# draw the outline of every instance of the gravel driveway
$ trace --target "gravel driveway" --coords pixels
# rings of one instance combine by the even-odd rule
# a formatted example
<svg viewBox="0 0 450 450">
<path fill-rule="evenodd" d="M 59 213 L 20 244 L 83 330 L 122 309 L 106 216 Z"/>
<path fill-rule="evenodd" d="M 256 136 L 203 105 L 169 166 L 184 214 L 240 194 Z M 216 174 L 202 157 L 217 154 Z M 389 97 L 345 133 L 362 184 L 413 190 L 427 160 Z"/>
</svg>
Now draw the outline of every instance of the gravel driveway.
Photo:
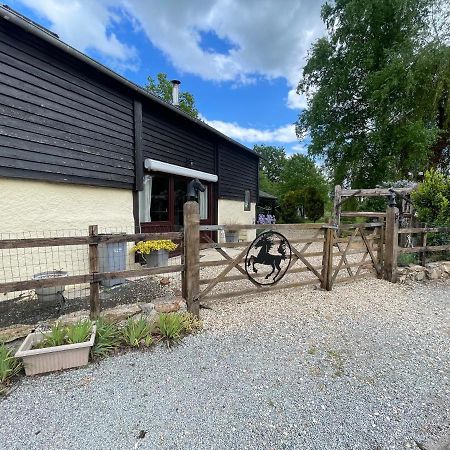
<svg viewBox="0 0 450 450">
<path fill-rule="evenodd" d="M 291 449 L 358 449 L 371 450 L 432 448 L 433 442 L 448 433 L 450 425 L 450 282 L 407 285 L 393 285 L 380 280 L 372 279 L 336 286 L 331 293 L 308 288 L 218 302 L 204 313 L 205 331 L 189 338 L 170 352 L 161 347 L 148 352 L 134 352 L 110 358 L 88 368 L 25 380 L 1 405 L 0 449 Z"/>
</svg>

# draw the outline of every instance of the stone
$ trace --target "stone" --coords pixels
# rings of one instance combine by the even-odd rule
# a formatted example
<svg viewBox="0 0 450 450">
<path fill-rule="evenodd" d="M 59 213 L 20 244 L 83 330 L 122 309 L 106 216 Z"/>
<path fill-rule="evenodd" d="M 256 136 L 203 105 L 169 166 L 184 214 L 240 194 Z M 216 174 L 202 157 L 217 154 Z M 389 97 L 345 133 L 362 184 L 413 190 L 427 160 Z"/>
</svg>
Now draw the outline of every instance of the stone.
<svg viewBox="0 0 450 450">
<path fill-rule="evenodd" d="M 419 272 L 416 272 L 415 280 L 416 279 L 418 281 L 423 281 L 425 278 L 425 272 L 423 271 Z"/>
<path fill-rule="evenodd" d="M 59 322 L 64 325 L 70 325 L 75 323 L 79 321 L 89 319 L 89 311 L 85 310 L 79 310 L 81 311 L 77 311 L 60 316 L 55 322 Z"/>
<path fill-rule="evenodd" d="M 167 313 L 179 311 L 181 306 L 179 302 L 175 301 L 171 302 L 157 303 L 155 305 L 155 311 L 159 313 Z"/>
<path fill-rule="evenodd" d="M 440 278 L 441 273 L 439 269 L 429 269 L 428 272 L 428 278 L 431 280 L 436 280 Z"/>
<path fill-rule="evenodd" d="M 154 304 L 152 303 L 144 303 L 140 304 L 141 311 L 145 314 L 150 314 L 154 312 Z"/>
<path fill-rule="evenodd" d="M 166 286 L 170 285 L 171 281 L 170 278 L 166 277 L 160 279 L 160 283 L 162 286 Z"/>
<path fill-rule="evenodd" d="M 118 322 L 123 321 L 141 312 L 142 310 L 140 304 L 132 304 L 120 305 L 116 307 L 107 309 L 101 312 L 101 316 L 107 320 L 113 322 Z"/>
<path fill-rule="evenodd" d="M 17 324 L 12 326 L 0 329 L 0 341 L 6 343 L 14 341 L 18 339 L 21 339 L 25 337 L 33 331 L 34 331 L 35 327 L 34 325 L 21 324 Z"/>
</svg>

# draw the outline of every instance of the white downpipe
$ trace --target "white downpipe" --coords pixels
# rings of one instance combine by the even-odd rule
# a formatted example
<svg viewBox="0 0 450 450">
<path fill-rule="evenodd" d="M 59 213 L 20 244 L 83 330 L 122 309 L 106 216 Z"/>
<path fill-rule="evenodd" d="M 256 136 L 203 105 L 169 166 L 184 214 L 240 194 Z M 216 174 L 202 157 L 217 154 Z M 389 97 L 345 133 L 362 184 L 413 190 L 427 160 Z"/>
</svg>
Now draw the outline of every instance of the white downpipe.
<svg viewBox="0 0 450 450">
<path fill-rule="evenodd" d="M 147 158 L 144 162 L 145 169 L 157 172 L 169 173 L 171 174 L 178 175 L 190 178 L 198 178 L 198 179 L 210 182 L 218 182 L 218 176 L 214 174 L 209 173 L 187 168 Z"/>
</svg>

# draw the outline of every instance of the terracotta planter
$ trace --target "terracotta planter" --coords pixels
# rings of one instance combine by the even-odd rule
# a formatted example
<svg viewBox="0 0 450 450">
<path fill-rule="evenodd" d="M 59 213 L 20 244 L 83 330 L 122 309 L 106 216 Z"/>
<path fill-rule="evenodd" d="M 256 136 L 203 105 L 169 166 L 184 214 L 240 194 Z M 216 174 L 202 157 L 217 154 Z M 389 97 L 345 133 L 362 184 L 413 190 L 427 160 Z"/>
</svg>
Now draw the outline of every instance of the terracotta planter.
<svg viewBox="0 0 450 450">
<path fill-rule="evenodd" d="M 89 340 L 85 342 L 38 349 L 31 348 L 41 341 L 45 337 L 46 333 L 33 333 L 29 334 L 17 351 L 14 357 L 22 358 L 26 375 L 33 375 L 65 369 L 83 366 L 88 364 L 90 349 L 94 345 L 96 330 L 96 326 L 93 325 L 91 336 Z"/>
</svg>

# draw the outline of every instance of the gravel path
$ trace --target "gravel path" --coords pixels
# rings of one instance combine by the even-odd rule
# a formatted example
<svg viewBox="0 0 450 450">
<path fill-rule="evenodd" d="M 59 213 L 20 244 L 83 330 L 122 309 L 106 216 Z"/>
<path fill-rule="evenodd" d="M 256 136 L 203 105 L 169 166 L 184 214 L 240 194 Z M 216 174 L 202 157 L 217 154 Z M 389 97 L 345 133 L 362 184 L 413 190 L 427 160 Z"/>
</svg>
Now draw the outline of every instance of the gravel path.
<svg viewBox="0 0 450 450">
<path fill-rule="evenodd" d="M 287 290 L 276 294 L 238 298 L 212 304 L 213 310 L 204 311 L 205 331 L 189 338 L 170 352 L 161 347 L 148 352 L 134 352 L 111 358 L 87 368 L 26 380 L 1 404 L 0 448 L 5 449 L 300 449 L 355 449 L 374 450 L 418 448 L 416 442 L 431 450 L 431 444 L 450 430 L 449 346 L 450 336 L 450 282 L 407 285 L 395 285 L 371 278 L 348 285 L 337 285 L 332 292 L 309 289 Z"/>
</svg>

